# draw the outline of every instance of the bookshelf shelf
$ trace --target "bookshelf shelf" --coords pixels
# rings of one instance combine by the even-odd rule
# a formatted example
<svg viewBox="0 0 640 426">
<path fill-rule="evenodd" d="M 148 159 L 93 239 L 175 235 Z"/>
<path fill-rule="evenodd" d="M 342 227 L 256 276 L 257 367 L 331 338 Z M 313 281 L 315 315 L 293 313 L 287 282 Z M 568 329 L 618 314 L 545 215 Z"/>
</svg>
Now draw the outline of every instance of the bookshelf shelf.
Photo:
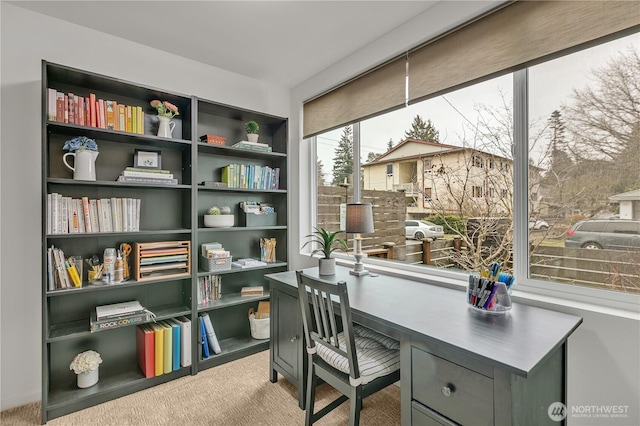
<svg viewBox="0 0 640 426">
<path fill-rule="evenodd" d="M 43 61 L 42 74 L 42 266 L 42 422 L 177 378 L 267 349 L 268 342 L 251 339 L 247 310 L 270 298 L 268 291 L 258 297 L 240 297 L 241 288 L 247 286 L 268 286 L 264 273 L 285 271 L 288 264 L 287 119 L 144 85 Z M 105 248 L 119 248 L 121 244 L 151 243 L 169 241 L 190 241 L 189 274 L 180 276 L 162 277 L 141 281 L 134 281 L 134 255 L 129 254 L 131 280 L 118 284 L 89 284 L 87 275 L 88 265 L 83 262 L 82 288 L 61 286 L 56 271 L 50 277 L 48 249 L 54 247 L 63 251 L 65 257 L 78 256 L 87 259 L 97 255 L 102 263 Z M 191 321 L 191 366 L 147 380 L 137 363 L 136 324 L 90 333 L 90 319 L 97 306 L 135 300 L 155 313 L 158 321 L 184 316 Z M 60 193 L 57 218 L 62 218 L 62 203 L 75 209 L 79 227 L 82 197 L 95 200 L 140 199 L 140 212 L 134 216 L 138 231 L 64 233 L 62 219 L 52 228 L 48 195 Z M 218 241 L 236 258 L 260 258 L 260 238 L 276 238 L 276 262 L 259 268 L 220 270 L 222 299 L 205 305 L 197 305 L 198 280 L 213 273 L 200 271 L 200 244 Z M 77 120 L 80 110 L 74 110 L 73 119 L 65 123 L 65 115 L 50 114 L 49 89 L 57 96 L 64 95 L 112 102 L 141 112 L 138 122 L 141 132 L 130 131 L 116 130 L 120 125 L 113 121 L 113 128 L 90 126 L 90 122 Z M 272 205 L 278 214 L 276 226 L 220 228 L 204 228 L 203 214 L 213 205 L 230 206 L 238 219 L 240 202 L 255 201 Z M 279 189 L 209 188 L 196 183 L 215 180 L 229 163 L 279 168 Z M 63 164 L 64 142 L 81 135 L 96 141 L 99 153 L 95 161 L 96 181 L 75 180 L 72 171 Z M 133 167 L 136 151 L 154 151 L 161 156 L 161 169 L 173 175 L 178 185 L 116 181 L 127 167 Z M 76 354 L 89 349 L 98 351 L 103 359 L 99 383 L 88 389 L 78 389 L 69 365 Z M 207 360 L 201 360 L 201 340 L 198 315 L 205 312 L 209 313 L 223 352 Z M 176 124 L 171 138 L 157 137 L 157 111 L 149 103 L 156 99 L 177 105 L 180 114 L 172 119 Z M 260 142 L 270 145 L 272 152 L 237 149 L 231 146 L 246 138 L 244 123 L 250 119 L 260 124 Z M 200 142 L 200 135 L 211 134 L 227 138 L 223 147 Z M 112 220 L 118 216 L 117 209 L 112 211 Z M 107 227 L 92 229 L 137 229 Z M 105 120 L 111 119 L 106 110 Z"/>
<path fill-rule="evenodd" d="M 220 354 L 213 355 L 206 359 L 200 358 L 200 362 L 203 368 L 208 368 L 237 359 L 268 349 L 269 345 L 269 340 L 257 340 L 250 337 L 236 337 L 225 339 L 219 341 L 222 351 Z"/>
<path fill-rule="evenodd" d="M 270 296 L 269 291 L 265 290 L 263 295 L 259 296 L 243 296 L 239 293 L 232 293 L 223 295 L 220 300 L 214 301 L 204 304 L 197 305 L 197 310 L 200 312 L 228 307 L 238 305 L 252 303 L 263 300 L 268 300 Z"/>
<path fill-rule="evenodd" d="M 191 374 L 189 368 L 182 368 L 178 370 L 149 379 L 145 378 L 136 365 L 125 370 L 105 371 L 101 368 L 101 377 L 98 383 L 94 386 L 84 389 L 80 389 L 75 386 L 75 382 L 71 382 L 63 383 L 52 388 L 50 394 L 50 409 L 54 411 L 60 410 L 61 411 L 68 407 L 70 408 L 74 405 L 97 397 L 106 397 L 110 393 L 119 393 L 124 392 L 124 394 L 132 393 L 149 387 Z M 77 410 L 73 409 L 63 414 Z M 108 397 L 108 399 L 113 399 L 113 397 Z M 92 403 L 87 405 L 96 405 Z"/>
<path fill-rule="evenodd" d="M 81 320 L 73 322 L 53 325 L 50 327 L 47 342 L 54 342 L 62 340 L 75 339 L 84 337 L 91 334 L 112 332 L 112 330 L 99 331 L 92 333 L 90 331 L 90 324 L 88 320 Z M 163 306 L 159 307 L 146 307 L 156 315 L 156 321 L 183 315 L 191 315 L 191 308 L 184 306 Z M 127 325 L 123 327 L 131 327 L 139 324 Z M 148 320 L 143 323 L 148 323 Z"/>
<path fill-rule="evenodd" d="M 232 266 L 232 268 L 228 270 L 224 270 L 212 272 L 200 270 L 197 274 L 198 276 L 215 275 L 225 275 L 230 274 L 245 273 L 260 270 L 276 269 L 280 269 L 286 267 L 287 263 L 280 261 L 276 261 L 278 262 L 271 263 L 265 266 L 261 266 L 250 268 L 236 268 Z"/>
</svg>

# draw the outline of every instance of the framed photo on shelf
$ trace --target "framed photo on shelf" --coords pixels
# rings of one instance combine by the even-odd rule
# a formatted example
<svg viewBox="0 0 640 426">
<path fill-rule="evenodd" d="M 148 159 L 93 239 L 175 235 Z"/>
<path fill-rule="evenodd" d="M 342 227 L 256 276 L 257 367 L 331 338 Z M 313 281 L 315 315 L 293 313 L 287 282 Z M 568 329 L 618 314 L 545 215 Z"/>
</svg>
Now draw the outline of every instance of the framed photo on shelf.
<svg viewBox="0 0 640 426">
<path fill-rule="evenodd" d="M 137 168 L 156 169 L 161 169 L 161 151 L 151 150 L 142 150 L 136 149 L 134 155 L 134 163 L 133 167 Z"/>
</svg>

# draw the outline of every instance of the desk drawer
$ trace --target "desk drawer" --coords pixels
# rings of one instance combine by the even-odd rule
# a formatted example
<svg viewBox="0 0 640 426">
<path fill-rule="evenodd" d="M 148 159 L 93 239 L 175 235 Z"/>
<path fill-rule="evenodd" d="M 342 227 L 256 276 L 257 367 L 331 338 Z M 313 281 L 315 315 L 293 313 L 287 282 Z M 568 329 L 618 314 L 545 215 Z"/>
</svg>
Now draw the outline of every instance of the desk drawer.
<svg viewBox="0 0 640 426">
<path fill-rule="evenodd" d="M 412 401 L 412 410 L 411 426 L 457 426 L 457 424 L 452 422 L 440 415 L 434 412 L 416 401 Z"/>
<path fill-rule="evenodd" d="M 413 347 L 412 352 L 412 398 L 422 404 L 456 422 L 465 425 L 493 425 L 493 380 L 478 373 Z"/>
</svg>

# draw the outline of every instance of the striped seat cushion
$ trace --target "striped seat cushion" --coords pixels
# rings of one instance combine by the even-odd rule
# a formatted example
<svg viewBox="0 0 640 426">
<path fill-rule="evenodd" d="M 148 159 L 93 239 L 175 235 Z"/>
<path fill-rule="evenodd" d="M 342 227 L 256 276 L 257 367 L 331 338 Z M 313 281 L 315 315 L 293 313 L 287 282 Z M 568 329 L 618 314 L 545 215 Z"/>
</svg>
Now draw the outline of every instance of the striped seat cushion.
<svg viewBox="0 0 640 426">
<path fill-rule="evenodd" d="M 400 365 L 400 360 L 399 343 L 393 339 L 387 337 L 373 331 L 360 326 L 355 326 L 354 331 L 356 351 L 362 384 L 368 383 L 379 377 L 387 375 L 399 369 Z M 317 345 L 317 353 L 325 362 L 342 372 L 350 374 L 348 359 L 319 343 Z M 343 333 L 338 333 L 339 347 L 346 352 L 346 347 Z"/>
</svg>

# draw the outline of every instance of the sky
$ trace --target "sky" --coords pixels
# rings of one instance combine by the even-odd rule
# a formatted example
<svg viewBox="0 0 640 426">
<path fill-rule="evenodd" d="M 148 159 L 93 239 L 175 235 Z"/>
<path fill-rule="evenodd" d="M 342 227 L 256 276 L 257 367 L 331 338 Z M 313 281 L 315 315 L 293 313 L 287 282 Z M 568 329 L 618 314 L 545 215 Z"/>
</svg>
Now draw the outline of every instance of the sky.
<svg viewBox="0 0 640 426">
<path fill-rule="evenodd" d="M 501 92 L 507 102 L 511 103 L 513 88 L 513 76 L 509 74 L 379 116 L 361 122 L 361 140 L 362 160 L 365 161 L 369 152 L 384 153 L 387 149 L 387 143 L 391 137 L 395 146 L 403 139 L 405 131 L 409 130 L 415 116 L 419 114 L 425 122 L 428 118 L 440 133 L 440 142 L 452 145 L 460 145 L 463 123 L 473 123 L 477 117 L 474 107 L 479 103 L 496 107 L 502 104 Z M 539 119 L 543 125 L 555 109 L 559 109 L 562 104 L 571 102 L 571 94 L 574 88 L 581 89 L 588 85 L 591 70 L 604 67 L 615 56 L 629 47 L 640 48 L 640 34 L 635 34 L 529 68 L 529 81 L 530 101 L 529 108 L 530 120 Z M 343 131 L 341 128 L 317 136 L 317 145 L 318 159 L 323 162 L 326 182 L 330 182 L 335 148 Z M 546 146 L 539 146 L 533 155 L 538 155 Z"/>
</svg>

